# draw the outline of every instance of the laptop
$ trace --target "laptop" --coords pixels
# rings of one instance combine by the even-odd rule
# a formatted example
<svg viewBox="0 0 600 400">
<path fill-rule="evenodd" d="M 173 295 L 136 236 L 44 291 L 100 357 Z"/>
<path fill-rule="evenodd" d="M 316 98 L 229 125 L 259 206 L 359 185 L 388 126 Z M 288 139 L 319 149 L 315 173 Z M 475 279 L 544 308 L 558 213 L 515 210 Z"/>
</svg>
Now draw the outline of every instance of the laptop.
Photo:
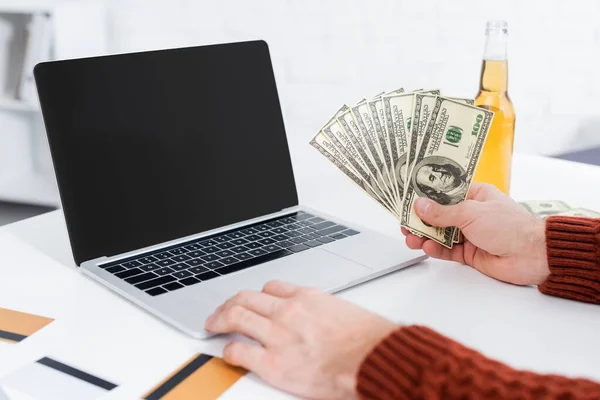
<svg viewBox="0 0 600 400">
<path fill-rule="evenodd" d="M 196 338 L 207 338 L 203 323 L 216 307 L 242 289 L 260 290 L 267 281 L 278 279 L 331 292 L 338 291 L 424 260 L 424 253 L 408 249 L 402 242 L 299 205 L 281 109 L 268 47 L 264 41 L 245 42 L 40 63 L 35 69 L 35 77 L 74 260 L 83 273 L 167 323 Z"/>
</svg>

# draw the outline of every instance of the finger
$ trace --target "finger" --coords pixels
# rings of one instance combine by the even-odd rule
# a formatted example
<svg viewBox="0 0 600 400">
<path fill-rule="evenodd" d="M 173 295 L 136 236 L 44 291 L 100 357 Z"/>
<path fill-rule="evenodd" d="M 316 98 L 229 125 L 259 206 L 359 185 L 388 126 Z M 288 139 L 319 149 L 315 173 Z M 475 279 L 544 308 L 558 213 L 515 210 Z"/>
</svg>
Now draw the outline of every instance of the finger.
<svg viewBox="0 0 600 400">
<path fill-rule="evenodd" d="M 228 309 L 235 305 L 239 305 L 244 307 L 263 316 L 268 317 L 274 314 L 277 309 L 281 306 L 283 300 L 279 298 L 266 293 L 247 290 L 243 290 L 228 300 L 218 309 L 219 311 Z"/>
<path fill-rule="evenodd" d="M 493 185 L 482 183 L 472 183 L 466 199 L 470 200 L 482 201 L 497 200 L 508 197 Z"/>
<path fill-rule="evenodd" d="M 231 308 L 225 309 L 214 314 L 206 320 L 205 329 L 214 333 L 237 333 L 253 339 L 264 345 L 268 345 L 270 342 L 272 324 L 270 320 L 256 313 L 238 305 L 233 305 Z"/>
<path fill-rule="evenodd" d="M 458 262 L 464 264 L 463 245 L 461 244 L 455 244 L 452 249 L 449 249 L 436 242 L 432 240 L 427 240 L 422 246 L 423 251 L 430 257 L 450 261 Z"/>
<path fill-rule="evenodd" d="M 471 200 L 464 201 L 455 205 L 445 206 L 439 204 L 427 198 L 420 198 L 416 200 L 414 207 L 417 214 L 423 221 L 432 225 L 443 228 L 450 226 L 457 226 L 461 228 L 467 225 L 478 215 L 481 203 Z"/>
<path fill-rule="evenodd" d="M 428 240 L 425 238 L 420 238 L 412 234 L 410 234 L 406 237 L 405 241 L 407 245 L 410 249 L 417 250 L 423 249 L 422 248 L 423 243 Z"/>
<path fill-rule="evenodd" d="M 409 231 L 404 227 L 401 226 L 401 231 L 404 236 L 407 236 L 411 234 L 410 231 Z"/>
<path fill-rule="evenodd" d="M 282 298 L 288 298 L 293 296 L 297 293 L 300 288 L 295 285 L 290 283 L 277 280 L 267 282 L 263 288 L 262 292 L 274 296 Z"/>
<path fill-rule="evenodd" d="M 261 367 L 265 365 L 264 361 L 266 350 L 265 348 L 250 344 L 241 342 L 230 342 L 225 347 L 223 351 L 223 360 L 228 363 L 234 366 L 245 368 L 245 369 L 256 373 L 260 376 L 261 374 Z"/>
<path fill-rule="evenodd" d="M 472 200 L 476 200 L 481 201 L 485 199 L 486 195 L 486 191 L 487 185 L 482 183 L 472 183 L 467 195 L 467 199 Z"/>
</svg>

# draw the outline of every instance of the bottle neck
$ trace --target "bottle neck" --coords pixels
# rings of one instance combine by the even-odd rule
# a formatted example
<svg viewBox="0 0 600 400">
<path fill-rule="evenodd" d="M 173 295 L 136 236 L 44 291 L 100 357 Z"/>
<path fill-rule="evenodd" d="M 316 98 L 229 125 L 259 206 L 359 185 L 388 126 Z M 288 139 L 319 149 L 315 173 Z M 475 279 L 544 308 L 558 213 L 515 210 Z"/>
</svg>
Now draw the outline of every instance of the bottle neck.
<svg viewBox="0 0 600 400">
<path fill-rule="evenodd" d="M 486 42 L 483 61 L 481 80 L 481 91 L 507 93 L 508 83 L 507 41 L 507 32 L 506 28 L 490 28 L 489 25 L 486 34 Z"/>
</svg>

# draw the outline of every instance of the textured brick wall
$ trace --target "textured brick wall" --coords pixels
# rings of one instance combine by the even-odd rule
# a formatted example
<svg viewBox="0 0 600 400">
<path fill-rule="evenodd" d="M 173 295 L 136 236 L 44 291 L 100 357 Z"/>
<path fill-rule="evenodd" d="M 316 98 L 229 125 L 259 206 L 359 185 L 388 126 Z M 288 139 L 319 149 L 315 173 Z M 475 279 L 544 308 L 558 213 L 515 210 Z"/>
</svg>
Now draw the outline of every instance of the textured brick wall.
<svg viewBox="0 0 600 400">
<path fill-rule="evenodd" d="M 473 97 L 477 91 L 484 40 L 484 27 L 487 19 L 507 19 L 509 23 L 510 92 L 517 112 L 516 150 L 521 152 L 551 154 L 600 143 L 600 111 L 600 0 L 504 0 L 495 2 L 476 0 L 263 0 L 236 1 L 198 0 L 109 0 L 111 24 L 111 51 L 120 52 L 262 38 L 269 42 L 275 67 L 288 132 L 295 157 L 310 150 L 305 143 L 340 104 L 402 85 L 408 89 L 419 87 L 440 87 L 448 95 Z"/>
</svg>

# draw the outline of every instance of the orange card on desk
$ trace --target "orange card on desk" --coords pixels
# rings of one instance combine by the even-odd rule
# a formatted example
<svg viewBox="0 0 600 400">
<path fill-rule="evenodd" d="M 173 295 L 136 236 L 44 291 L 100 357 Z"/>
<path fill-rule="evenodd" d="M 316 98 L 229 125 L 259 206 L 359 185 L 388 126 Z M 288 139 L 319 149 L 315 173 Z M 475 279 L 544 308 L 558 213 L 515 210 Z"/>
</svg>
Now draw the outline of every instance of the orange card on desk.
<svg viewBox="0 0 600 400">
<path fill-rule="evenodd" d="M 245 369 L 233 367 L 225 363 L 222 359 L 203 354 L 198 354 L 189 360 L 160 383 L 142 397 L 146 400 L 185 400 L 189 399 L 208 400 L 215 400 L 247 373 Z"/>
<path fill-rule="evenodd" d="M 17 343 L 25 339 L 50 323 L 53 319 L 17 311 L 0 308 L 0 341 L 3 341 L 11 343 Z"/>
</svg>

